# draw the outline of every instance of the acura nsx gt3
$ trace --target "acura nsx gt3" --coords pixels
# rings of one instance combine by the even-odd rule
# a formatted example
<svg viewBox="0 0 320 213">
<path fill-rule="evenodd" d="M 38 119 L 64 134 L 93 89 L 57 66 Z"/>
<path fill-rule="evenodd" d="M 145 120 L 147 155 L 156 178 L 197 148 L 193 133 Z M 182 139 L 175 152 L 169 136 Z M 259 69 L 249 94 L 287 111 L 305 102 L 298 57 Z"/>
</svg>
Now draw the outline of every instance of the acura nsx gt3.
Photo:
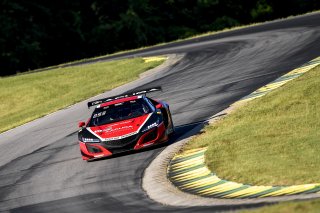
<svg viewBox="0 0 320 213">
<path fill-rule="evenodd" d="M 96 106 L 91 116 L 87 122 L 79 122 L 79 128 L 78 137 L 81 153 L 83 160 L 90 160 L 110 156 L 114 154 L 134 150 L 138 150 L 156 144 L 168 141 L 169 137 L 174 131 L 174 127 L 170 111 L 169 106 L 166 102 L 152 99 L 146 96 L 147 93 L 161 90 L 161 86 L 131 93 L 88 102 L 88 107 Z"/>
</svg>

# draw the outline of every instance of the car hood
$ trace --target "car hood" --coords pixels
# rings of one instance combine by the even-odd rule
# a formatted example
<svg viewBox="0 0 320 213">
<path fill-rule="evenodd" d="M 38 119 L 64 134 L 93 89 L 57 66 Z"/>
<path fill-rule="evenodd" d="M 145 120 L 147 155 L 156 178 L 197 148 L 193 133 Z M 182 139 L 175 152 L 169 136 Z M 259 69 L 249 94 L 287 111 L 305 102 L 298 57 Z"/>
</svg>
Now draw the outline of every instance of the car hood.
<svg viewBox="0 0 320 213">
<path fill-rule="evenodd" d="M 126 120 L 108 124 L 103 125 L 95 127 L 87 127 L 88 132 L 89 131 L 100 139 L 104 140 L 109 139 L 117 139 L 123 137 L 125 137 L 138 133 L 144 124 L 149 118 L 151 114 L 147 114 L 142 116 Z"/>
</svg>

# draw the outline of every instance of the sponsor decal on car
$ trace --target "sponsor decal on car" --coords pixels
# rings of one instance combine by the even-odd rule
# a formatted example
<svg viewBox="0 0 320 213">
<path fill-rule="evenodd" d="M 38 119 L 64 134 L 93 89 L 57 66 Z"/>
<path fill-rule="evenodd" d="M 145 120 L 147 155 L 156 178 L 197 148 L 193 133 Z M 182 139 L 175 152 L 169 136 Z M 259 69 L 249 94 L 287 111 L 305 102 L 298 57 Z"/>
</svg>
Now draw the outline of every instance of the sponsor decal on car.
<svg viewBox="0 0 320 213">
<path fill-rule="evenodd" d="M 112 126 L 111 126 L 107 127 L 108 128 L 102 130 L 100 129 L 101 130 L 96 130 L 93 132 L 98 133 L 104 132 L 109 133 L 117 131 L 132 129 L 133 129 L 133 126 L 125 126 L 116 128 L 112 128 Z"/>
</svg>

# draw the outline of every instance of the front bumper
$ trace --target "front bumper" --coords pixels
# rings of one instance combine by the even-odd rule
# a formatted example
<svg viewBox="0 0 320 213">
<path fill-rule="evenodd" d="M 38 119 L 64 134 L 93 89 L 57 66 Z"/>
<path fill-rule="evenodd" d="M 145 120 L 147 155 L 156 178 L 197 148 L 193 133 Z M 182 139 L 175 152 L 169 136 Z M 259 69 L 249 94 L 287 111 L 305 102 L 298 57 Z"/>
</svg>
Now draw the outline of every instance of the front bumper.
<svg viewBox="0 0 320 213">
<path fill-rule="evenodd" d="M 100 143 L 86 143 L 79 141 L 80 149 L 82 156 L 83 160 L 87 160 L 105 157 L 120 153 L 134 150 L 138 150 L 151 145 L 167 141 L 169 136 L 167 136 L 165 127 L 162 122 L 160 125 L 154 128 L 143 133 L 139 133 L 129 137 L 117 140 L 98 142 Z"/>
</svg>

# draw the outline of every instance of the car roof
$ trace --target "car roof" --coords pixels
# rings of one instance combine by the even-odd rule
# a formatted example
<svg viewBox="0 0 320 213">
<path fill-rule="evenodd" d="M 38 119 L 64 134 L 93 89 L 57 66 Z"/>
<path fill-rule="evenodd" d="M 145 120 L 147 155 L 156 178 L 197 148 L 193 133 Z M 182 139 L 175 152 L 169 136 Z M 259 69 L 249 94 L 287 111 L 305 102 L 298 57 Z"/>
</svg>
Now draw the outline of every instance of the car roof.
<svg viewBox="0 0 320 213">
<path fill-rule="evenodd" d="M 97 106 L 96 108 L 106 107 L 107 106 L 116 104 L 120 103 L 134 100 L 142 98 L 142 96 L 129 96 L 131 97 L 127 97 L 114 100 L 109 102 L 103 103 Z"/>
</svg>

